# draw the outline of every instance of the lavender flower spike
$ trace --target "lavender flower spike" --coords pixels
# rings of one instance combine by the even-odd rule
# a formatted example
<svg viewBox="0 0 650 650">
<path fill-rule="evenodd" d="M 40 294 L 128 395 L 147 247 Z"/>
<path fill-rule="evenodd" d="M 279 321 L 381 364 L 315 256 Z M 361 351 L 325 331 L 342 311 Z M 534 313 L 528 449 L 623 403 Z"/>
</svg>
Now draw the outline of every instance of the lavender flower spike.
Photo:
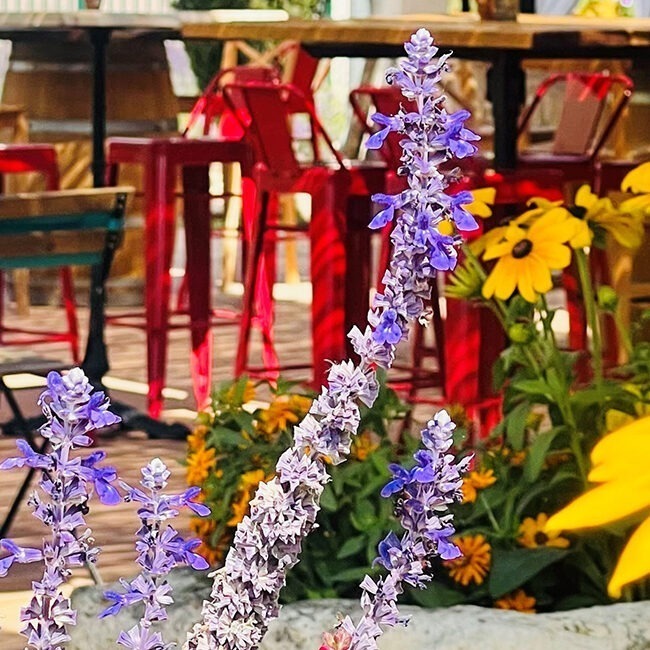
<svg viewBox="0 0 650 650">
<path fill-rule="evenodd" d="M 127 493 L 125 500 L 139 503 L 138 515 L 142 524 L 137 532 L 136 548 L 138 552 L 137 562 L 141 568 L 141 572 L 133 581 L 120 580 L 124 589 L 123 593 L 108 591 L 103 596 L 113 603 L 100 614 L 100 618 L 116 614 L 124 607 L 144 603 L 144 612 L 139 624 L 127 632 L 121 632 L 116 643 L 132 650 L 165 650 L 174 646 L 164 643 L 161 633 L 151 631 L 152 624 L 167 619 L 166 607 L 173 603 L 172 590 L 166 577 L 174 566 L 187 565 L 199 570 L 208 568 L 208 562 L 194 551 L 200 543 L 199 539 L 184 540 L 174 528 L 166 522 L 177 516 L 181 507 L 188 507 L 201 517 L 210 513 L 209 507 L 194 501 L 199 492 L 199 488 L 193 487 L 178 495 L 164 495 L 170 473 L 165 464 L 158 458 L 154 458 L 142 469 L 141 490 L 122 483 Z"/>
<path fill-rule="evenodd" d="M 28 500 L 33 509 L 33 515 L 51 529 L 50 538 L 44 540 L 42 549 L 21 548 L 9 539 L 0 540 L 0 547 L 10 554 L 0 560 L 0 576 L 4 576 L 12 564 L 45 561 L 43 579 L 32 583 L 33 595 L 30 604 L 21 610 L 21 620 L 26 624 L 21 631 L 27 638 L 29 647 L 39 650 L 56 650 L 70 640 L 66 627 L 76 624 L 76 612 L 71 609 L 70 601 L 61 594 L 60 587 L 69 578 L 71 568 L 95 561 L 100 550 L 92 546 L 93 541 L 85 520 L 91 495 L 95 493 L 103 504 L 113 505 L 119 501 L 119 494 L 112 484 L 117 478 L 115 468 L 97 466 L 106 454 L 97 451 L 84 457 L 72 457 L 77 447 L 87 447 L 93 443 L 88 434 L 95 429 L 116 424 L 120 419 L 108 410 L 109 400 L 101 391 L 96 393 L 81 369 L 75 367 L 64 376 L 52 371 L 47 378 L 47 388 L 38 399 L 47 421 L 39 431 L 52 447 L 48 453 L 38 453 L 24 440 L 16 441 L 20 456 L 5 460 L 0 466 L 0 470 L 26 466 L 41 470 L 40 494 L 35 491 Z"/>
<path fill-rule="evenodd" d="M 436 59 L 437 50 L 428 31 L 421 29 L 405 45 L 408 57 L 387 74 L 388 82 L 397 84 L 406 98 L 414 102 L 417 110 L 406 113 L 402 108 L 396 116 L 377 116 L 376 122 L 383 127 L 370 143 L 378 147 L 392 130 L 403 135 L 400 173 L 406 175 L 408 189 L 395 196 L 383 195 L 376 197 L 384 207 L 371 226 L 397 221 L 392 235 L 394 254 L 384 278 L 385 292 L 376 296 L 368 316 L 369 326 L 363 332 L 355 327 L 348 335 L 360 360 L 356 366 L 351 360 L 332 365 L 328 375 L 328 388 L 324 388 L 301 424 L 294 429 L 294 445 L 280 457 L 274 480 L 260 486 L 251 504 L 251 512 L 239 525 L 223 568 L 216 572 L 210 599 L 204 602 L 201 621 L 190 631 L 185 650 L 257 650 L 271 620 L 279 614 L 279 592 L 284 585 L 287 570 L 297 563 L 303 538 L 315 528 L 321 492 L 329 478 L 326 465 L 344 462 L 360 421 L 359 404 L 373 405 L 378 393 L 376 367 L 391 367 L 397 345 L 407 336 L 409 321 L 422 319 L 426 302 L 431 296 L 430 284 L 438 271 L 455 267 L 460 230 L 476 227 L 464 209 L 465 197 L 448 196 L 449 179 L 437 166 L 458 154 L 467 155 L 476 149 L 471 142 L 477 138 L 462 126 L 465 115 L 448 115 L 443 109 L 444 98 L 436 86 L 446 68 L 446 55 Z"/>
<path fill-rule="evenodd" d="M 379 555 L 376 562 L 387 570 L 388 574 L 374 582 L 368 575 L 361 584 L 363 592 L 361 602 L 364 613 L 357 625 L 348 616 L 342 621 L 339 632 L 348 642 L 339 650 L 378 650 L 377 639 L 382 635 L 384 627 L 390 627 L 408 622 L 397 609 L 397 598 L 403 592 L 404 584 L 422 588 L 431 580 L 430 561 L 435 555 L 447 560 L 459 557 L 460 551 L 449 539 L 454 535 L 453 516 L 449 511 L 449 506 L 462 500 L 462 475 L 467 469 L 472 457 L 466 457 L 459 462 L 448 451 L 452 443 L 452 434 L 455 426 L 445 411 L 440 411 L 421 433 L 425 448 L 414 453 L 415 469 L 410 470 L 394 465 L 392 471 L 399 482 L 399 505 L 395 511 L 406 533 L 400 538 L 392 532 L 378 545 Z M 335 650 L 328 641 L 335 637 L 326 633 L 321 650 Z M 392 486 L 388 494 L 397 491 Z M 388 484 L 395 485 L 396 478 Z"/>
</svg>

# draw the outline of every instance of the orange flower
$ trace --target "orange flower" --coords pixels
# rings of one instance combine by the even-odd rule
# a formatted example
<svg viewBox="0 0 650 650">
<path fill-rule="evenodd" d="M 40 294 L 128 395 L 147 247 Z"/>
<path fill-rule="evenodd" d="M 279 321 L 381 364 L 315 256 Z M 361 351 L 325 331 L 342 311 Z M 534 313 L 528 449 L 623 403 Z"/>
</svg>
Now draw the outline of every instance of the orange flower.
<svg viewBox="0 0 650 650">
<path fill-rule="evenodd" d="M 195 517 L 191 517 L 189 525 L 191 531 L 198 537 L 204 540 L 216 530 L 216 523 L 214 519 Z"/>
<path fill-rule="evenodd" d="M 483 535 L 457 537 L 454 541 L 462 553 L 461 557 L 443 562 L 443 564 L 448 570 L 451 578 L 462 585 L 467 586 L 472 582 L 478 585 L 482 584 L 491 564 L 491 546 Z"/>
<path fill-rule="evenodd" d="M 368 455 L 378 448 L 379 444 L 374 439 L 369 431 L 366 431 L 356 436 L 354 440 L 351 451 L 351 457 L 360 461 L 363 461 L 367 459 Z"/>
<path fill-rule="evenodd" d="M 534 597 L 529 596 L 521 589 L 517 589 L 517 590 L 500 598 L 494 602 L 494 607 L 500 609 L 517 611 L 523 613 L 535 613 L 535 609 L 536 601 Z"/>
<path fill-rule="evenodd" d="M 536 518 L 527 517 L 523 521 L 519 528 L 520 535 L 518 539 L 519 544 L 527 548 L 549 547 L 562 548 L 566 548 L 570 546 L 570 540 L 560 536 L 560 531 L 547 532 L 544 530 L 548 521 L 548 516 L 544 513 L 539 513 Z"/>
<path fill-rule="evenodd" d="M 201 485 L 207 478 L 210 471 L 216 467 L 216 454 L 213 448 L 206 449 L 205 447 L 201 447 L 189 455 L 187 459 L 186 478 L 188 485 Z"/>
<path fill-rule="evenodd" d="M 267 409 L 263 410 L 260 415 L 259 424 L 259 428 L 261 432 L 269 436 L 281 431 L 286 430 L 290 424 L 295 424 L 300 421 L 310 408 L 312 399 L 304 396 L 295 394 L 285 394 L 276 396 Z"/>
<path fill-rule="evenodd" d="M 228 526 L 234 527 L 238 525 L 248 513 L 249 509 L 249 502 L 253 493 L 247 489 L 240 492 L 239 498 L 232 502 L 231 509 L 232 516 L 227 523 Z"/>
<path fill-rule="evenodd" d="M 478 470 L 472 471 L 466 476 L 463 479 L 462 491 L 463 495 L 463 503 L 473 503 L 476 501 L 478 494 L 478 490 L 484 489 L 494 484 L 497 480 L 492 469 L 486 470 Z"/>
<path fill-rule="evenodd" d="M 244 386 L 241 394 L 238 394 L 239 382 L 232 385 L 226 392 L 225 399 L 228 403 L 245 404 L 255 399 L 255 385 L 251 380 L 247 380 Z"/>
<path fill-rule="evenodd" d="M 208 427 L 204 425 L 197 425 L 187 438 L 188 447 L 190 452 L 195 451 L 203 447 L 204 447 L 206 438 L 209 431 Z"/>
</svg>

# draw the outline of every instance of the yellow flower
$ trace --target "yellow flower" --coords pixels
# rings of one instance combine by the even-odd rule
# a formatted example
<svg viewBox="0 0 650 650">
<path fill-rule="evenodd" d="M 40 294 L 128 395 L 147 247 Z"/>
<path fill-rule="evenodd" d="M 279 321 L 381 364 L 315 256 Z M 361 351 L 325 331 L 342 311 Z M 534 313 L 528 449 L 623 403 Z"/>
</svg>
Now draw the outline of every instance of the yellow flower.
<svg viewBox="0 0 650 650">
<path fill-rule="evenodd" d="M 265 480 L 265 472 L 261 469 L 254 469 L 256 470 L 251 470 L 241 475 L 239 485 L 240 489 L 247 490 L 254 490 L 259 484 L 261 482 Z"/>
<path fill-rule="evenodd" d="M 231 507 L 232 517 L 228 520 L 227 525 L 233 527 L 237 526 L 248 512 L 249 508 L 249 504 L 252 494 L 251 490 L 246 489 L 240 492 L 238 499 L 232 502 Z"/>
<path fill-rule="evenodd" d="M 367 460 L 368 455 L 378 448 L 379 444 L 374 440 L 370 432 L 365 431 L 355 437 L 351 451 L 351 457 L 361 461 Z"/>
<path fill-rule="evenodd" d="M 242 388 L 239 381 L 232 385 L 226 392 L 225 399 L 228 403 L 237 404 L 245 404 L 255 399 L 255 385 L 251 380 L 247 380 Z"/>
<path fill-rule="evenodd" d="M 187 438 L 188 447 L 191 452 L 195 451 L 204 446 L 207 434 L 209 431 L 208 427 L 204 425 L 197 425 Z"/>
<path fill-rule="evenodd" d="M 186 478 L 188 485 L 201 485 L 207 478 L 211 469 L 216 468 L 216 457 L 214 448 L 205 449 L 205 447 L 201 447 L 189 455 L 187 459 Z"/>
<path fill-rule="evenodd" d="M 463 478 L 462 490 L 463 496 L 463 503 L 473 503 L 477 500 L 478 490 L 486 488 L 494 484 L 497 480 L 492 469 L 486 470 L 478 470 L 472 471 Z"/>
<path fill-rule="evenodd" d="M 578 190 L 575 196 L 575 205 L 585 210 L 584 219 L 588 222 L 600 227 L 612 235 L 619 244 L 627 248 L 636 248 L 640 245 L 644 235 L 644 217 L 645 197 L 636 197 L 623 202 L 617 208 L 610 198 L 600 198 L 592 192 L 588 185 L 583 185 Z"/>
<path fill-rule="evenodd" d="M 644 417 L 604 437 L 594 448 L 591 454 L 592 469 L 588 477 L 591 482 L 600 484 L 579 497 L 549 519 L 545 529 L 546 534 L 556 531 L 600 527 L 636 514 L 648 514 L 650 503 L 650 417 Z M 623 587 L 650 574 L 650 516 L 646 517 L 630 537 L 621 555 L 608 585 L 608 593 L 615 598 L 619 598 Z"/>
<path fill-rule="evenodd" d="M 276 396 L 267 409 L 261 412 L 260 416 L 259 427 L 262 433 L 268 435 L 272 435 L 280 431 L 286 430 L 290 424 L 294 424 L 301 420 L 306 413 L 311 405 L 311 399 L 302 395 L 292 394 L 285 394 Z"/>
<path fill-rule="evenodd" d="M 465 209 L 473 215 L 483 218 L 488 218 L 493 214 L 490 206 L 494 205 L 496 197 L 496 188 L 492 187 L 486 187 L 484 188 L 478 188 L 470 191 L 474 199 L 471 203 L 464 205 Z"/>
<path fill-rule="evenodd" d="M 535 613 L 535 609 L 536 601 L 534 597 L 529 596 L 521 589 L 517 589 L 517 590 L 500 598 L 494 602 L 494 607 L 500 609 L 517 611 L 523 613 Z"/>
<path fill-rule="evenodd" d="M 551 532 L 545 532 L 545 527 L 548 521 L 548 516 L 544 513 L 539 513 L 536 518 L 529 517 L 525 518 L 519 527 L 519 535 L 518 540 L 519 544 L 527 548 L 551 547 L 560 548 L 566 548 L 570 546 L 569 540 L 560 536 L 559 531 Z"/>
<path fill-rule="evenodd" d="M 577 220 L 565 208 L 555 207 L 538 219 L 526 230 L 516 225 L 510 225 L 505 233 L 505 241 L 491 246 L 486 249 L 484 256 L 486 260 L 499 259 L 483 287 L 483 296 L 488 299 L 494 296 L 502 300 L 507 300 L 517 288 L 522 297 L 530 303 L 536 302 L 538 295 L 548 292 L 552 287 L 551 270 L 563 269 L 571 263 L 571 249 L 565 245 L 575 234 Z"/>
<path fill-rule="evenodd" d="M 191 531 L 198 537 L 204 540 L 216 530 L 216 521 L 210 518 L 198 517 L 191 517 L 189 525 Z"/>
<path fill-rule="evenodd" d="M 482 534 L 471 536 L 457 537 L 454 541 L 463 555 L 456 559 L 443 562 L 443 564 L 448 570 L 451 578 L 462 585 L 467 586 L 472 582 L 478 585 L 482 584 L 489 570 L 491 562 L 491 547 Z"/>
<path fill-rule="evenodd" d="M 624 178 L 621 184 L 622 191 L 630 191 L 637 194 L 644 193 L 650 193 L 650 162 L 646 162 L 638 166 L 629 172 Z"/>
</svg>

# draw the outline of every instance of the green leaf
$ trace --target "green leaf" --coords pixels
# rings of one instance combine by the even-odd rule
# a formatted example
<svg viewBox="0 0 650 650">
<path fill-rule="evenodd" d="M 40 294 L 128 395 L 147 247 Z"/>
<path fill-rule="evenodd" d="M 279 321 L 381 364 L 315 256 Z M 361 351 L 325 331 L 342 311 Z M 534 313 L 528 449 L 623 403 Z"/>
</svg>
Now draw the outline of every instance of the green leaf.
<svg viewBox="0 0 650 650">
<path fill-rule="evenodd" d="M 360 552 L 365 546 L 367 541 L 365 535 L 359 535 L 348 539 L 344 542 L 337 554 L 337 559 L 344 559 Z"/>
<path fill-rule="evenodd" d="M 557 435 L 565 431 L 565 427 L 558 426 L 537 435 L 534 439 L 529 448 L 529 452 L 526 459 L 524 467 L 524 478 L 531 483 L 537 480 L 542 470 L 546 456 L 553 442 Z"/>
<path fill-rule="evenodd" d="M 341 582 L 359 582 L 370 572 L 368 567 L 355 567 L 346 569 L 332 575 L 331 575 L 330 579 L 332 583 Z"/>
<path fill-rule="evenodd" d="M 535 549 L 525 549 L 505 550 L 493 547 L 492 564 L 488 585 L 489 591 L 493 598 L 498 598 L 518 588 L 547 567 L 557 562 L 565 557 L 569 551 L 555 548 L 546 547 Z"/>
<path fill-rule="evenodd" d="M 448 607 L 465 602 L 465 598 L 464 594 L 434 580 L 428 583 L 426 589 L 420 589 L 410 588 L 408 592 L 412 600 L 419 605 L 429 608 Z"/>
<path fill-rule="evenodd" d="M 524 445 L 527 420 L 530 412 L 530 406 L 529 402 L 525 401 L 516 406 L 507 416 L 505 420 L 506 435 L 509 443 L 516 451 L 522 450 Z"/>
<path fill-rule="evenodd" d="M 323 509 L 330 512 L 335 512 L 338 508 L 337 504 L 337 500 L 332 490 L 326 487 L 321 496 L 321 500 L 320 502 Z"/>
<path fill-rule="evenodd" d="M 540 379 L 523 379 L 512 382 L 512 387 L 520 392 L 543 399 L 547 401 L 551 401 L 553 397 L 551 389 L 547 383 Z"/>
</svg>

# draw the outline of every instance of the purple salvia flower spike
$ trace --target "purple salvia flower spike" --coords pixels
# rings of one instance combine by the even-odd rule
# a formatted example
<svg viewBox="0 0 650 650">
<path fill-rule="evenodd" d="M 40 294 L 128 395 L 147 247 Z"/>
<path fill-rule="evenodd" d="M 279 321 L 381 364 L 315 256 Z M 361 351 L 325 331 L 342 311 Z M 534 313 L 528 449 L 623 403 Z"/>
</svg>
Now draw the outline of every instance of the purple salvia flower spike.
<svg viewBox="0 0 650 650">
<path fill-rule="evenodd" d="M 307 416 L 294 430 L 294 445 L 279 458 L 274 479 L 260 485 L 250 505 L 250 514 L 239 524 L 223 567 L 215 572 L 211 598 L 203 603 L 202 620 L 191 630 L 184 648 L 188 650 L 257 650 L 272 619 L 279 613 L 279 593 L 285 583 L 286 572 L 298 562 L 302 539 L 315 528 L 321 492 L 329 479 L 327 465 L 345 461 L 360 422 L 359 403 L 372 406 L 378 394 L 376 367 L 390 368 L 398 343 L 407 337 L 409 321 L 422 320 L 437 271 L 454 269 L 461 237 L 455 231 L 476 226 L 463 207 L 466 196 L 454 197 L 446 192 L 450 181 L 438 166 L 456 156 L 464 157 L 474 151 L 476 136 L 464 127 L 465 113 L 447 114 L 443 107 L 444 98 L 436 87 L 446 69 L 447 55 L 439 56 L 430 34 L 421 28 L 405 46 L 408 57 L 386 75 L 389 82 L 399 86 L 405 98 L 416 105 L 393 116 L 375 115 L 374 120 L 382 128 L 370 138 L 369 148 L 379 147 L 391 132 L 400 133 L 403 153 L 399 173 L 406 176 L 407 189 L 396 195 L 377 194 L 372 198 L 383 207 L 369 226 L 376 229 L 394 221 L 392 260 L 383 280 L 385 291 L 376 295 L 368 317 L 369 326 L 364 331 L 354 327 L 348 335 L 360 362 L 347 361 L 331 365 L 327 387 L 314 401 Z M 390 576 L 377 586 L 368 578 L 364 601 L 370 608 L 380 589 L 383 596 L 397 597 L 402 585 Z M 410 485 L 437 486 L 430 468 L 421 462 L 414 471 L 407 471 L 398 490 Z M 364 619 L 373 639 L 381 633 L 381 625 L 395 624 L 402 620 L 394 605 L 372 618 Z M 417 574 L 419 565 L 415 560 L 404 574 L 412 584 L 420 584 L 428 578 Z M 426 544 L 448 544 L 442 524 L 435 540 L 428 540 Z M 417 496 L 407 495 L 417 511 Z M 452 225 L 441 231 L 439 227 L 444 221 Z"/>
<path fill-rule="evenodd" d="M 195 552 L 200 543 L 198 539 L 184 540 L 168 521 L 178 516 L 180 508 L 187 507 L 200 516 L 204 516 L 210 513 L 209 507 L 194 501 L 200 492 L 200 488 L 192 487 L 180 494 L 174 495 L 165 494 L 170 472 L 165 464 L 158 458 L 153 458 L 142 470 L 141 489 L 121 483 L 127 494 L 125 500 L 140 504 L 137 512 L 140 519 L 140 526 L 137 532 L 136 548 L 138 552 L 137 562 L 142 570 L 133 581 L 119 580 L 125 592 L 107 591 L 104 595 L 112 604 L 100 614 L 100 618 L 117 614 L 122 608 L 140 603 L 144 603 L 144 612 L 138 625 L 127 631 L 121 632 L 117 640 L 117 644 L 133 650 L 164 650 L 174 645 L 164 643 L 161 633 L 151 633 L 151 627 L 153 623 L 167 619 L 166 606 L 173 604 L 172 589 L 167 580 L 167 575 L 175 566 L 189 566 L 197 570 L 207 569 L 209 565 L 204 558 Z"/>
<path fill-rule="evenodd" d="M 445 411 L 440 411 L 421 433 L 425 448 L 414 453 L 415 468 L 410 470 L 397 465 L 390 466 L 395 478 L 382 490 L 382 497 L 399 492 L 400 498 L 396 513 L 405 532 L 401 539 L 392 531 L 378 546 L 378 558 L 374 561 L 387 571 L 387 575 L 374 580 L 367 575 L 361 583 L 362 594 L 361 601 L 363 612 L 361 620 L 356 624 L 347 616 L 340 624 L 349 641 L 348 650 L 378 650 L 377 640 L 383 633 L 383 629 L 408 622 L 398 613 L 397 600 L 406 585 L 422 588 L 431 580 L 430 563 L 432 557 L 438 556 L 445 560 L 454 559 L 460 556 L 460 551 L 450 540 L 455 533 L 449 506 L 462 500 L 462 474 L 467 470 L 470 457 L 457 462 L 453 455 L 446 453 L 452 445 L 453 423 Z"/>
<path fill-rule="evenodd" d="M 106 454 L 96 451 L 83 457 L 74 455 L 75 449 L 93 444 L 90 433 L 99 428 L 116 424 L 120 418 L 110 412 L 108 398 L 101 392 L 93 393 L 93 388 L 81 369 L 74 368 L 64 375 L 52 371 L 47 378 L 47 387 L 38 400 L 47 420 L 39 431 L 49 442 L 52 451 L 45 453 L 35 452 L 26 440 L 18 440 L 16 444 L 21 456 L 4 460 L 0 469 L 26 466 L 41 470 L 39 484 L 40 492 L 34 491 L 28 501 L 34 516 L 51 529 L 51 535 L 43 541 L 43 550 L 23 548 L 6 539 L 0 540 L 0 548 L 9 554 L 0 560 L 0 576 L 4 576 L 12 564 L 44 561 L 44 571 L 41 579 L 32 583 L 33 596 L 28 606 L 21 610 L 21 619 L 25 624 L 21 632 L 27 639 L 27 646 L 36 650 L 56 650 L 71 639 L 66 628 L 76 624 L 76 612 L 71 609 L 70 601 L 60 593 L 60 587 L 69 577 L 71 568 L 95 562 L 100 551 L 95 547 L 85 520 L 91 495 L 96 494 L 103 503 L 117 503 L 117 493 L 111 483 L 117 480 L 115 468 L 97 466 Z"/>
</svg>

